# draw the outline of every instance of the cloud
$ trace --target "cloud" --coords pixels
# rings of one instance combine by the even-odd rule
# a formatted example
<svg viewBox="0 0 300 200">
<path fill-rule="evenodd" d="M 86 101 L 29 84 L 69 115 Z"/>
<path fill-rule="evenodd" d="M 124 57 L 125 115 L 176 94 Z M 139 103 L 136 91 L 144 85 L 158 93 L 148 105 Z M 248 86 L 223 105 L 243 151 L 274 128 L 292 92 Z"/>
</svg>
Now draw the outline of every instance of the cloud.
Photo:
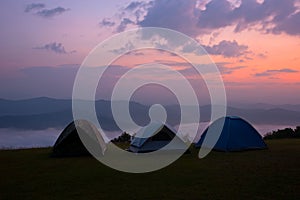
<svg viewBox="0 0 300 200">
<path fill-rule="evenodd" d="M 222 74 L 231 74 L 236 71 L 242 69 L 246 68 L 246 66 L 241 66 L 229 67 L 226 65 L 231 64 L 233 63 L 223 62 L 218 62 L 220 63 L 216 63 L 216 64 L 218 68 Z"/>
<path fill-rule="evenodd" d="M 163 0 L 156 0 L 148 9 L 146 14 L 143 19 L 137 23 L 142 27 L 160 27 L 167 28 L 179 31 L 187 34 L 191 36 L 196 36 L 202 31 L 197 28 L 196 0 L 181 0 L 177 1 Z"/>
<path fill-rule="evenodd" d="M 279 33 L 284 32 L 291 35 L 299 35 L 300 31 L 300 26 L 298 25 L 300 21 L 300 12 L 299 12 L 295 14 L 293 14 L 285 19 L 277 25 L 278 26 L 273 29 L 274 34 L 275 33 Z"/>
<path fill-rule="evenodd" d="M 118 26 L 116 30 L 117 32 L 121 32 L 125 30 L 127 26 L 131 24 L 135 24 L 135 22 L 128 18 L 123 18 L 119 25 Z"/>
<path fill-rule="evenodd" d="M 153 1 L 135 1 L 131 2 L 127 5 L 119 9 L 120 12 L 115 14 L 109 18 L 104 18 L 100 21 L 99 25 L 102 27 L 108 27 L 106 28 L 115 27 L 114 32 L 121 32 L 125 30 L 128 26 L 129 25 L 135 26 L 136 27 L 138 22 L 142 20 L 145 15 L 146 14 L 149 7 L 152 6 Z"/>
<path fill-rule="evenodd" d="M 249 53 L 247 45 L 242 45 L 238 44 L 235 40 L 231 41 L 223 40 L 217 44 L 211 46 L 207 45 L 202 45 L 202 46 L 207 52 L 208 53 L 212 55 L 221 55 L 228 58 L 233 57 L 239 57 L 245 55 Z M 191 44 L 185 44 L 182 49 L 182 52 L 187 53 L 195 53 L 196 55 L 203 54 L 203 52 L 196 52 L 200 50 L 195 45 Z"/>
<path fill-rule="evenodd" d="M 44 9 L 40 11 L 39 10 L 36 14 L 39 16 L 46 18 L 50 18 L 54 16 L 59 15 L 65 12 L 70 10 L 71 9 L 67 9 L 62 7 L 55 7 L 57 8 L 49 9 Z"/>
<path fill-rule="evenodd" d="M 205 9 L 200 11 L 199 10 L 199 14 L 197 22 L 197 26 L 202 29 L 216 29 L 230 25 L 232 21 L 231 17 L 226 17 L 229 16 L 232 10 L 231 4 L 227 1 L 223 0 L 212 0 L 207 4 L 205 5 Z"/>
<path fill-rule="evenodd" d="M 131 2 L 125 9 L 126 10 L 132 11 L 138 8 L 139 8 L 144 5 L 144 2 L 140 1 L 133 1 L 135 2 Z"/>
<path fill-rule="evenodd" d="M 29 12 L 34 11 L 38 11 L 34 13 L 37 15 L 46 18 L 50 18 L 54 16 L 59 15 L 65 12 L 71 10 L 62 7 L 58 7 L 51 9 L 45 9 L 46 5 L 42 3 L 32 3 L 27 5 L 24 11 L 28 13 Z"/>
<path fill-rule="evenodd" d="M 104 18 L 99 24 L 100 26 L 107 27 L 111 27 L 115 25 L 116 23 L 114 21 L 110 21 L 112 20 L 108 18 Z"/>
<path fill-rule="evenodd" d="M 256 73 L 255 76 L 260 77 L 264 77 L 271 76 L 282 73 L 296 73 L 299 71 L 287 68 L 283 68 L 285 69 L 271 70 L 267 70 L 263 72 L 259 73 Z"/>
<path fill-rule="evenodd" d="M 185 62 L 168 61 L 160 60 L 156 60 L 155 62 L 160 64 L 172 67 L 173 70 L 175 70 L 179 71 L 188 77 L 198 74 L 199 75 L 198 73 L 191 63 Z M 228 65 L 232 65 L 232 63 L 228 62 L 217 62 L 219 63 L 211 64 L 200 64 L 196 65 L 199 66 L 203 68 L 203 71 L 206 71 L 207 73 L 212 72 L 214 72 L 207 69 L 214 67 L 214 65 L 216 65 L 221 74 L 231 74 L 236 71 L 242 69 L 246 68 L 246 66 L 240 66 L 228 67 Z"/>
<path fill-rule="evenodd" d="M 121 47 L 120 48 L 111 50 L 112 53 L 119 55 L 123 54 L 127 52 L 129 52 L 133 50 L 134 50 L 135 47 L 130 41 L 126 43 L 125 46 Z"/>
<path fill-rule="evenodd" d="M 134 1 L 122 9 L 123 15 L 127 15 L 135 17 L 135 19 L 136 23 L 142 20 L 148 11 L 149 8 L 153 6 L 154 1 Z"/>
<path fill-rule="evenodd" d="M 131 54 L 137 56 L 145 56 L 145 54 L 143 52 L 133 51 L 128 54 Z"/>
<path fill-rule="evenodd" d="M 35 47 L 32 49 L 45 50 L 51 51 L 58 54 L 68 54 L 77 52 L 75 50 L 68 52 L 66 51 L 64 46 L 60 43 L 52 42 L 54 43 L 49 43 L 39 47 Z"/>
<path fill-rule="evenodd" d="M 215 45 L 211 46 L 203 46 L 209 54 L 216 55 L 221 55 L 225 57 L 239 57 L 247 53 L 248 47 L 249 46 L 243 45 L 239 45 L 235 40 L 233 41 L 228 41 L 224 40 L 219 43 Z"/>
<path fill-rule="evenodd" d="M 33 10 L 39 10 L 45 8 L 45 4 L 41 3 L 31 3 L 33 4 L 28 4 L 25 9 L 24 11 L 27 12 L 29 12 Z"/>
<path fill-rule="evenodd" d="M 247 0 L 233 1 L 221 0 L 201 1 L 201 6 L 198 0 L 180 0 L 176 1 L 168 0 L 154 0 L 146 5 L 138 1 L 132 2 L 121 11 L 124 12 L 131 12 L 133 16 L 135 15 L 137 20 L 136 24 L 142 27 L 161 27 L 173 29 L 184 33 L 191 36 L 197 36 L 204 34 L 211 33 L 212 31 L 232 26 L 234 27 L 235 32 L 240 32 L 247 29 L 256 29 L 256 30 L 266 34 L 276 34 L 285 33 L 291 35 L 300 35 L 300 26 L 297 25 L 300 20 L 300 11 L 296 5 L 297 0 L 266 0 L 262 1 L 252 0 Z M 140 10 L 145 11 L 142 17 L 136 15 Z"/>
<path fill-rule="evenodd" d="M 240 6 L 234 7 L 229 1 L 221 0 L 213 0 L 206 4 L 206 9 L 200 12 L 198 22 L 198 27 L 203 29 L 212 30 L 223 28 L 229 26 L 235 26 L 235 32 L 240 32 L 246 29 L 255 28 L 260 31 L 264 33 L 275 33 L 273 34 L 285 33 L 293 35 L 300 34 L 300 30 L 299 26 L 296 26 L 296 21 L 299 20 L 299 13 L 295 5 L 296 0 L 288 0 L 284 1 L 280 0 L 264 0 L 261 4 L 255 0 L 244 0 L 240 1 Z"/>
<path fill-rule="evenodd" d="M 258 55 L 256 56 L 262 59 L 268 58 L 267 57 L 267 52 L 263 53 L 256 54 Z"/>
</svg>

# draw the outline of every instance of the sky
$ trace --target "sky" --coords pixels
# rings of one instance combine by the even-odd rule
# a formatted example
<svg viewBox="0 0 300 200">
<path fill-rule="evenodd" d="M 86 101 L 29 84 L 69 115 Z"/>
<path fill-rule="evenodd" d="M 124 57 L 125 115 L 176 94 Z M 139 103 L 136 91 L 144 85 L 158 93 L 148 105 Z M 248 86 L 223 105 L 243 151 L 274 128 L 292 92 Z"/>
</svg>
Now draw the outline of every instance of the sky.
<svg viewBox="0 0 300 200">
<path fill-rule="evenodd" d="M 15 0 L 1 0 L 0 5 L 0 23 L 1 27 L 0 36 L 0 98 L 11 99 L 22 99 L 45 96 L 56 98 L 71 98 L 74 79 L 78 68 L 94 47 L 103 41 L 118 33 L 134 28 L 151 27 L 162 27 L 178 31 L 198 41 L 208 53 L 221 72 L 226 89 L 228 102 L 245 103 L 298 104 L 300 100 L 300 25 L 300 0 L 167 0 L 139 1 L 121 0 L 91 0 L 87 1 L 67 0 L 61 1 L 55 0 L 41 1 Z M 124 70 L 139 64 L 144 64 L 155 61 L 167 64 L 183 72 L 187 65 L 179 58 L 159 51 L 148 51 L 132 53 L 114 61 L 99 87 L 101 90 L 97 98 L 108 99 L 111 94 L 111 89 Z M 152 97 L 157 95 L 161 101 L 168 102 L 172 94 L 168 93 L 166 89 L 154 86 L 136 92 L 135 97 L 141 101 L 149 103 L 158 99 Z M 193 71 L 186 74 L 193 85 L 199 98 L 204 102 L 209 101 L 209 96 L 202 79 L 194 77 Z"/>
</svg>

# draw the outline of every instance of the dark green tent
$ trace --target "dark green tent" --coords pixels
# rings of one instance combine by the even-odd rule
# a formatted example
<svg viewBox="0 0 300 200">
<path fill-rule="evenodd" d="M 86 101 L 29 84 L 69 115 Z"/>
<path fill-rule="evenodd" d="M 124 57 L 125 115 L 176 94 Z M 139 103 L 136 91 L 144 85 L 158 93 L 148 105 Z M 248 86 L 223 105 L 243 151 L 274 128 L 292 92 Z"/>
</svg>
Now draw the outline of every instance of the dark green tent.
<svg viewBox="0 0 300 200">
<path fill-rule="evenodd" d="M 104 153 L 106 146 L 104 141 L 100 133 L 96 127 L 91 123 L 85 120 L 77 120 L 70 123 L 62 132 L 56 141 L 53 147 L 52 156 L 55 157 L 64 157 L 79 156 L 83 156 L 90 155 L 90 152 L 86 148 L 83 143 L 78 133 L 78 130 L 82 134 L 86 135 L 85 138 L 90 147 L 89 149 L 99 154 L 99 152 Z"/>
</svg>

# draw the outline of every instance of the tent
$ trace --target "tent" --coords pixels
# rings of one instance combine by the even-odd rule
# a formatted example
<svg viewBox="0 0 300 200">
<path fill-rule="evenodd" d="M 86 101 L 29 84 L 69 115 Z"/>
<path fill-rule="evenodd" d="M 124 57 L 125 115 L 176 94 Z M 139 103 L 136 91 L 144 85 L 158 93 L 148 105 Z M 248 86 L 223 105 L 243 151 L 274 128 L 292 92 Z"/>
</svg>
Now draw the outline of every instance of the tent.
<svg viewBox="0 0 300 200">
<path fill-rule="evenodd" d="M 80 135 L 79 137 L 78 130 L 82 134 L 87 135 L 83 138 L 85 138 L 86 143 L 88 143 L 90 147 L 96 154 L 100 152 L 103 154 L 106 148 L 106 145 L 100 133 L 96 127 L 91 123 L 85 120 L 77 120 L 70 123 L 62 132 L 56 141 L 53 147 L 52 154 L 53 157 L 60 157 L 81 156 L 90 155 L 90 152 L 86 148 L 81 140 Z"/>
<path fill-rule="evenodd" d="M 163 148 L 168 151 L 173 150 L 177 150 L 184 151 L 187 149 L 187 145 L 183 142 L 183 140 L 176 135 L 176 131 L 174 129 L 167 125 L 162 123 L 156 122 L 152 122 L 151 124 L 145 127 L 138 131 L 136 135 L 133 139 L 128 150 L 128 151 L 136 153 L 144 153 L 156 151 L 162 148 Z M 172 145 L 166 146 L 167 145 L 171 142 L 172 140 Z"/>
<path fill-rule="evenodd" d="M 223 126 L 220 136 L 213 148 L 214 150 L 223 151 L 237 151 L 255 149 L 263 149 L 267 148 L 267 147 L 261 136 L 255 128 L 243 119 L 239 117 L 228 116 L 219 119 L 212 123 L 202 134 L 200 139 L 195 145 L 196 148 L 200 148 L 201 146 L 206 147 L 202 145 L 204 141 L 208 134 L 206 133 L 213 134 L 219 129 Z"/>
</svg>

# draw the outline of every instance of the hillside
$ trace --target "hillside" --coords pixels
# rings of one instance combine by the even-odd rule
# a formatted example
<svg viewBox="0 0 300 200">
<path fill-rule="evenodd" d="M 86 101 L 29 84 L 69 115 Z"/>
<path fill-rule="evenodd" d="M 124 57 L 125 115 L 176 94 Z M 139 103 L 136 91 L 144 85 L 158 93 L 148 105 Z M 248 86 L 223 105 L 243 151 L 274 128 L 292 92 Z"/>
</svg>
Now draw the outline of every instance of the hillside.
<svg viewBox="0 0 300 200">
<path fill-rule="evenodd" d="M 50 149 L 40 149 L 0 151 L 0 174 L 1 178 L 0 185 L 0 199 L 26 199 L 110 199 L 235 199 L 300 199 L 300 140 L 277 140 L 267 141 L 268 150 L 252 151 L 230 153 L 212 152 L 205 158 L 200 160 L 197 156 L 198 151 L 192 148 L 192 154 L 183 155 L 180 159 L 164 169 L 146 174 L 133 174 L 123 173 L 109 168 L 90 157 L 66 158 L 55 159 L 49 157 Z"/>
</svg>

